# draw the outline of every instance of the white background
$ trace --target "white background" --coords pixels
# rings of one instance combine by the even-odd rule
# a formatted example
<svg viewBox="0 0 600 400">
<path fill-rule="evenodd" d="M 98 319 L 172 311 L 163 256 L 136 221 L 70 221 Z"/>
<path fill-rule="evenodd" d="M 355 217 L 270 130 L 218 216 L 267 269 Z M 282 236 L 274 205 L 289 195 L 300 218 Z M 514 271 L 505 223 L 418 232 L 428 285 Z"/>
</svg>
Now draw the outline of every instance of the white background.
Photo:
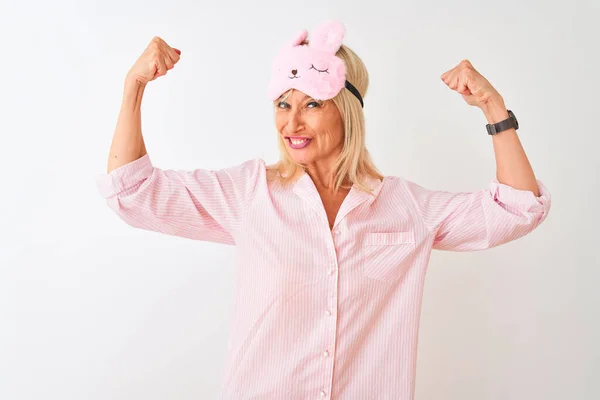
<svg viewBox="0 0 600 400">
<path fill-rule="evenodd" d="M 599 177 L 600 3 L 591 0 L 574 2 L 522 1 L 234 1 L 1 1 L 0 12 L 0 400 L 217 399 L 233 300 L 234 248 L 161 235 L 128 227 L 112 213 L 97 191 L 94 180 L 105 171 L 109 147 L 120 106 L 124 76 L 155 34 L 183 51 L 180 63 L 166 76 L 148 85 L 143 105 L 143 133 L 154 164 L 166 169 L 221 168 L 260 156 L 273 163 L 278 157 L 270 102 L 265 97 L 271 58 L 300 28 L 311 29 L 330 17 L 343 21 L 347 28 L 345 43 L 361 55 L 371 74 L 371 87 L 366 97 L 367 141 L 378 167 L 387 175 L 399 175 L 432 189 L 459 191 L 480 189 L 495 177 L 494 154 L 483 113 L 444 85 L 439 76 L 466 58 L 496 87 L 522 124 L 518 132 L 538 178 L 547 185 L 554 199 L 549 217 L 535 232 L 513 243 L 479 253 L 433 253 L 427 277 L 419 342 L 416 400 L 600 399 L 599 289 L 600 269 L 598 222 Z"/>
</svg>

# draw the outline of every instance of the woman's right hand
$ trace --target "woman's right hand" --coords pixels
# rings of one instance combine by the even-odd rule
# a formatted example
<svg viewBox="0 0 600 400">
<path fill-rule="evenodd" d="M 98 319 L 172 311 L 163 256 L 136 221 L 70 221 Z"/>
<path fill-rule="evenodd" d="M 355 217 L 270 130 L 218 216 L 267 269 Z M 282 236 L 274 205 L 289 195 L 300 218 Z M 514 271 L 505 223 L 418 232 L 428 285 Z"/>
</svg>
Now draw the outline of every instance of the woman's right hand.
<svg viewBox="0 0 600 400">
<path fill-rule="evenodd" d="M 154 37 L 143 53 L 138 59 L 127 75 L 127 79 L 138 83 L 144 85 L 158 77 L 165 75 L 179 61 L 180 57 L 181 51 L 175 48 L 170 47 L 164 40 L 159 37 Z"/>
</svg>

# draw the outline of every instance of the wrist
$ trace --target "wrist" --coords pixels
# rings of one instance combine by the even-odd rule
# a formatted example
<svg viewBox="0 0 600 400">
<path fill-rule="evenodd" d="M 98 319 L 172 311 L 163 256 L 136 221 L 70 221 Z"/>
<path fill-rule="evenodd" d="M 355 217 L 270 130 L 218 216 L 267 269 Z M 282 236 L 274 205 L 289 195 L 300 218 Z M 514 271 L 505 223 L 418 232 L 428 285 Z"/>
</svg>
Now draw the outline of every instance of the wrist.
<svg viewBox="0 0 600 400">
<path fill-rule="evenodd" d="M 136 111 L 140 111 L 146 85 L 134 79 L 128 77 L 125 81 L 124 86 L 122 105 L 126 110 Z"/>
<path fill-rule="evenodd" d="M 125 89 L 131 89 L 135 91 L 137 91 L 145 88 L 146 84 L 139 81 L 136 76 L 128 74 L 127 75 L 125 79 Z"/>
<path fill-rule="evenodd" d="M 140 82 L 134 78 L 127 77 L 124 83 L 124 95 L 127 97 L 141 98 L 145 90 L 146 84 Z"/>
<path fill-rule="evenodd" d="M 490 101 L 486 106 L 482 108 L 488 124 L 494 124 L 502 121 L 510 117 L 508 111 L 504 102 L 502 98 L 498 98 Z"/>
</svg>

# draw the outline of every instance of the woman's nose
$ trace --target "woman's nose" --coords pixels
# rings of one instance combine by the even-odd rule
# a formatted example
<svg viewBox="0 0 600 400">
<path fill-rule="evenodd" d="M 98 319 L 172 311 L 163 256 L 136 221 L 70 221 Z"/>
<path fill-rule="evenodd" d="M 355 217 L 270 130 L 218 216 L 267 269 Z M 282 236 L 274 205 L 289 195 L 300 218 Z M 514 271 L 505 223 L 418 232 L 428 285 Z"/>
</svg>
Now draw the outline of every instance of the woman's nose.
<svg viewBox="0 0 600 400">
<path fill-rule="evenodd" d="M 287 125 L 287 129 L 290 134 L 296 133 L 303 130 L 303 125 L 302 120 L 300 116 L 297 112 L 290 112 L 288 115 Z"/>
</svg>

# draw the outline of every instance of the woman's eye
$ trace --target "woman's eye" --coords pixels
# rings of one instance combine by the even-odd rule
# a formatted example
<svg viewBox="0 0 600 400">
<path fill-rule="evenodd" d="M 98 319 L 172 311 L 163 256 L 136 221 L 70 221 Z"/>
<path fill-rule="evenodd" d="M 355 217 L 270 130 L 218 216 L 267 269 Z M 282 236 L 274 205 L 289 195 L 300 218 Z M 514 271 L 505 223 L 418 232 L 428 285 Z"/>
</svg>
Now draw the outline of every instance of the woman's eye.
<svg viewBox="0 0 600 400">
<path fill-rule="evenodd" d="M 309 103 L 308 102 L 307 107 L 312 108 L 316 108 L 320 106 L 319 102 L 313 101 Z M 311 106 L 312 105 L 314 106 Z"/>
<path fill-rule="evenodd" d="M 288 108 L 289 106 L 290 105 L 286 102 L 279 102 L 278 104 L 278 108 Z"/>
</svg>

